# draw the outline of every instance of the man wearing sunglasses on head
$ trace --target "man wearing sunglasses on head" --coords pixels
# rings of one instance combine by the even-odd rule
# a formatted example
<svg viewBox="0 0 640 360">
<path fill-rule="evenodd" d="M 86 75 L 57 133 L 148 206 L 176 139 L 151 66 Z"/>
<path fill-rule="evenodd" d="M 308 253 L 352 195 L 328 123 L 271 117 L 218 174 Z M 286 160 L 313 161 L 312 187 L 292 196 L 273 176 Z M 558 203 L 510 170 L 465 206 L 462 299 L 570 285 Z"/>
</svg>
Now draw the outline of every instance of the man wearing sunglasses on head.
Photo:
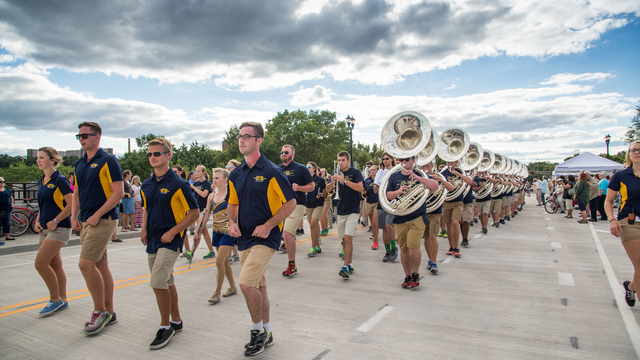
<svg viewBox="0 0 640 360">
<path fill-rule="evenodd" d="M 282 272 L 283 276 L 293 276 L 297 274 L 297 268 L 295 264 L 296 242 L 295 236 L 298 226 L 301 222 L 306 211 L 307 198 L 306 193 L 314 190 L 314 180 L 306 166 L 294 161 L 295 152 L 293 146 L 289 145 L 283 145 L 280 155 L 282 162 L 278 167 L 280 168 L 289 181 L 293 190 L 296 194 L 297 205 L 295 209 L 284 222 L 283 237 L 284 243 L 281 249 L 287 251 L 289 263 L 286 270 Z"/>
<path fill-rule="evenodd" d="M 264 138 L 264 129 L 260 123 L 246 122 L 239 127 L 238 144 L 240 153 L 244 155 L 244 162 L 229 174 L 227 199 L 228 205 L 227 211 L 229 224 L 230 236 L 236 237 L 242 269 L 238 281 L 251 315 L 252 327 L 250 341 L 245 347 L 245 356 L 255 356 L 274 343 L 270 328 L 270 306 L 267 290 L 267 268 L 273 256 L 279 247 L 282 234 L 283 221 L 293 212 L 296 206 L 296 195 L 287 179 L 279 168 L 259 152 Z"/>
<path fill-rule="evenodd" d="M 93 300 L 94 308 L 91 319 L 86 325 L 84 332 L 89 335 L 101 331 L 105 325 L 116 322 L 113 301 L 114 285 L 113 278 L 108 265 L 107 252 L 107 246 L 116 229 L 118 221 L 118 213 L 116 207 L 124 195 L 123 178 L 120 166 L 115 157 L 105 152 L 100 146 L 102 130 L 98 124 L 93 122 L 84 122 L 78 125 L 79 132 L 76 136 L 86 154 L 74 163 L 75 178 L 75 190 L 73 194 L 71 220 L 72 230 L 80 231 L 80 239 L 82 246 L 80 253 L 79 266 Z"/>
<path fill-rule="evenodd" d="M 376 209 L 377 215 L 377 223 L 378 229 L 383 229 L 383 241 L 385 248 L 385 254 L 383 258 L 383 262 L 387 262 L 396 261 L 398 254 L 397 243 L 395 236 L 395 231 L 392 223 L 394 215 L 388 214 L 381 206 L 379 202 Z M 373 190 L 379 196 L 379 188 L 383 178 L 395 165 L 395 159 L 385 152 L 384 152 L 381 157 L 380 167 L 375 176 Z"/>
</svg>

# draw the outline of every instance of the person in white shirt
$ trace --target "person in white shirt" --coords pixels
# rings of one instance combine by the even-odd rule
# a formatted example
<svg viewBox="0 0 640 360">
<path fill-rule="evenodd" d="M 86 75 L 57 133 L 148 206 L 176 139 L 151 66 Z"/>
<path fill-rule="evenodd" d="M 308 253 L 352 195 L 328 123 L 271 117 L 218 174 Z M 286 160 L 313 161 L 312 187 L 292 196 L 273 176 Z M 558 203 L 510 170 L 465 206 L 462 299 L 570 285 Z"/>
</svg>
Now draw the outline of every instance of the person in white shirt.
<svg viewBox="0 0 640 360">
<path fill-rule="evenodd" d="M 536 178 L 534 182 L 536 194 L 536 198 L 538 203 L 537 206 L 542 206 L 542 183 L 540 179 Z"/>
</svg>

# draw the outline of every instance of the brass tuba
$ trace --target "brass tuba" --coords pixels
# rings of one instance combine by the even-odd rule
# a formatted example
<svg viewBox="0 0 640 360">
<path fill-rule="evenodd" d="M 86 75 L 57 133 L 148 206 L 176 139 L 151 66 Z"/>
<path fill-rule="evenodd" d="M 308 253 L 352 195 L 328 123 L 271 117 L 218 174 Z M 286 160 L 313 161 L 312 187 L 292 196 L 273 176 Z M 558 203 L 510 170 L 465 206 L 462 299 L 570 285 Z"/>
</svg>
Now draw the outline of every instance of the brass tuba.
<svg viewBox="0 0 640 360">
<path fill-rule="evenodd" d="M 477 171 L 480 173 L 488 171 L 492 166 L 495 161 L 495 155 L 490 150 L 484 149 L 482 158 L 479 165 L 478 164 Z M 493 188 L 493 183 L 488 180 L 483 183 L 481 188 L 473 193 L 474 198 L 479 199 L 483 199 L 490 195 Z"/>
<path fill-rule="evenodd" d="M 457 128 L 449 128 L 440 135 L 440 145 L 438 155 L 441 159 L 447 162 L 456 162 L 466 156 L 470 146 L 469 136 L 464 130 Z M 465 192 L 468 186 L 462 178 L 457 177 L 449 182 L 456 188 L 452 192 L 448 193 L 445 199 L 447 201 L 453 200 Z M 466 175 L 463 169 L 461 173 Z"/>
<path fill-rule="evenodd" d="M 381 141 L 383 149 L 390 155 L 397 158 L 408 158 L 416 155 L 420 152 L 428 145 L 431 133 L 432 133 L 430 124 L 427 118 L 420 113 L 412 111 L 404 111 L 394 115 L 384 124 L 381 136 Z M 396 172 L 401 170 L 403 164 L 399 164 L 389 171 L 384 177 L 381 182 L 379 200 L 380 204 L 388 213 L 399 216 L 408 215 L 416 210 L 425 203 L 426 199 L 430 192 L 419 181 L 414 181 L 409 191 L 393 200 L 388 200 L 385 193 L 390 176 Z M 415 169 L 421 176 L 426 177 L 425 173 L 419 169 Z"/>
</svg>

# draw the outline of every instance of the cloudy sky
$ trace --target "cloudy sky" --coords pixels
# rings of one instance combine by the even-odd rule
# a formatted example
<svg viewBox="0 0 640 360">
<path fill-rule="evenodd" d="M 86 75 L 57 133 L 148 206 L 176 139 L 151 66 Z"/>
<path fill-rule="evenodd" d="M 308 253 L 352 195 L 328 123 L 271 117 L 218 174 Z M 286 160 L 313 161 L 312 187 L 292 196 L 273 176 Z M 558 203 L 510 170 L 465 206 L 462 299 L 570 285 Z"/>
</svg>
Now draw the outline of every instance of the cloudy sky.
<svg viewBox="0 0 640 360">
<path fill-rule="evenodd" d="M 379 141 L 382 126 L 389 117 L 403 109 L 422 112 L 438 132 L 453 126 L 463 127 L 473 140 L 487 148 L 524 161 L 560 161 L 576 151 L 606 153 L 604 135 L 611 134 L 611 153 L 626 149 L 622 139 L 640 99 L 640 0 L 546 0 L 530 1 L 484 0 L 464 1 L 362 0 L 269 0 L 170 0 L 70 1 L 0 0 L 0 153 L 26 156 L 26 149 L 49 145 L 61 150 L 77 148 L 77 123 L 87 120 L 101 123 L 104 133 L 102 145 L 122 154 L 127 150 L 127 140 L 147 133 L 163 134 L 176 143 L 198 141 L 220 150 L 222 137 L 231 125 L 247 120 L 266 122 L 281 110 L 331 110 L 342 120 L 349 114 L 356 119 L 353 141 L 369 144 Z"/>
</svg>

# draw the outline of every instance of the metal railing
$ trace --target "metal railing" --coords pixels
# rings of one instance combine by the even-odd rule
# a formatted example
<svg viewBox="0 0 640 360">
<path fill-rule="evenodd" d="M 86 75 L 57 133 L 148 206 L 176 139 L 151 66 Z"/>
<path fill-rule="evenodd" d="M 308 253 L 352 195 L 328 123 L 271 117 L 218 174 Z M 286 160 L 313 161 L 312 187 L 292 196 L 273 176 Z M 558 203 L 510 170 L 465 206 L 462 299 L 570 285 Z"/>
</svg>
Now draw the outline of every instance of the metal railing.
<svg viewBox="0 0 640 360">
<path fill-rule="evenodd" d="M 8 183 L 6 184 L 9 189 L 11 189 L 14 202 L 23 201 L 24 203 L 37 201 L 37 197 L 38 183 L 24 183 L 17 182 L 13 183 Z"/>
</svg>

